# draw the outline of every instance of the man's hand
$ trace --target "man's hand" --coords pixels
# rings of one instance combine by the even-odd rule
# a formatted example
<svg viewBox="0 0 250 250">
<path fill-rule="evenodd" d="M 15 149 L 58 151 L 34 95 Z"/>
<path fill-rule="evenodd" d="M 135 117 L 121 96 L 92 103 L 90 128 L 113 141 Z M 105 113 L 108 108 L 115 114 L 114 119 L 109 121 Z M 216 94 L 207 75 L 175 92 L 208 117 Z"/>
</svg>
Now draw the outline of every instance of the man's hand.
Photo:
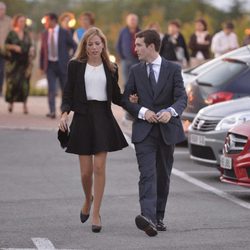
<svg viewBox="0 0 250 250">
<path fill-rule="evenodd" d="M 158 119 L 157 116 L 153 111 L 147 110 L 145 114 L 145 119 L 150 123 L 158 123 Z"/>
<path fill-rule="evenodd" d="M 157 118 L 158 122 L 164 123 L 168 123 L 172 116 L 170 112 L 168 111 L 165 111 L 161 112 L 157 114 Z"/>
</svg>

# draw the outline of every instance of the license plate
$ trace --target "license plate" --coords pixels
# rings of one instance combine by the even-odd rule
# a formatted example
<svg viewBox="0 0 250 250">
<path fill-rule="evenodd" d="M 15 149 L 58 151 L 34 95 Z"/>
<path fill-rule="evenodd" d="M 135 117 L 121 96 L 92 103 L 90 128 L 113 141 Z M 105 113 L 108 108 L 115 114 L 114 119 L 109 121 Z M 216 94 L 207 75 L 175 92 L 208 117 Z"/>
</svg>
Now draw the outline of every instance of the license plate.
<svg viewBox="0 0 250 250">
<path fill-rule="evenodd" d="M 198 135 L 194 134 L 191 134 L 190 139 L 190 143 L 193 144 L 200 145 L 204 146 L 205 144 L 205 136 Z"/>
<path fill-rule="evenodd" d="M 232 159 L 228 157 L 222 155 L 220 159 L 220 166 L 225 169 L 232 169 Z"/>
</svg>

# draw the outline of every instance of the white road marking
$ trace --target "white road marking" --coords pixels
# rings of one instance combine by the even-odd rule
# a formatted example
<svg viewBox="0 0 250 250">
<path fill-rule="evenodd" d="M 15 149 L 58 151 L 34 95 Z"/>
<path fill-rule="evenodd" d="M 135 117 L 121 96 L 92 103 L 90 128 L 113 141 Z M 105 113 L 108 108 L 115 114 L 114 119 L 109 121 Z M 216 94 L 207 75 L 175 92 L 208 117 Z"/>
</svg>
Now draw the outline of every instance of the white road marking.
<svg viewBox="0 0 250 250">
<path fill-rule="evenodd" d="M 46 249 L 50 250 L 55 249 L 55 248 L 51 241 L 50 241 L 46 238 L 32 238 L 32 240 L 34 244 L 37 248 L 37 249 L 41 250 L 39 249 Z"/>
<path fill-rule="evenodd" d="M 32 240 L 34 244 L 37 247 L 35 248 L 0 248 L 2 250 L 60 250 L 58 249 L 56 249 L 50 240 L 46 238 L 32 238 Z M 74 249 L 59 249 L 61 250 L 72 250 Z M 81 250 L 84 250 L 82 247 Z"/>
<path fill-rule="evenodd" d="M 245 208 L 250 209 L 250 203 L 243 201 L 223 191 L 213 187 L 193 177 L 192 177 L 184 172 L 179 170 L 175 168 L 173 168 L 172 173 L 182 179 L 197 186 L 215 194 L 218 196 L 228 200 L 240 206 Z"/>
<path fill-rule="evenodd" d="M 244 208 L 249 209 L 250 209 L 250 203 L 243 201 L 223 191 L 213 187 L 191 176 L 186 173 L 175 168 L 173 168 L 172 173 L 174 175 L 190 183 L 208 191 L 215 194 L 220 197 L 230 201 Z M 135 149 L 133 144 L 131 142 L 130 136 L 124 135 L 128 143 L 131 148 Z"/>
</svg>

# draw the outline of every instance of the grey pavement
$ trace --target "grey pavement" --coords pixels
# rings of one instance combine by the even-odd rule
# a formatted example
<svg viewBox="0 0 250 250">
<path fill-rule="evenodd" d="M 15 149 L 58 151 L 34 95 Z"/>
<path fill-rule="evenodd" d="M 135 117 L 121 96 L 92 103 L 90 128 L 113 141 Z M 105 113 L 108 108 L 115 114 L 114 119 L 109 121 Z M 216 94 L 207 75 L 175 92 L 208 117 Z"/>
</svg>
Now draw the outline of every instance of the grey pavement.
<svg viewBox="0 0 250 250">
<path fill-rule="evenodd" d="M 149 238 L 135 227 L 134 218 L 139 213 L 138 192 L 137 186 L 138 178 L 138 172 L 134 150 L 130 147 L 118 152 L 109 154 L 107 168 L 107 183 L 101 212 L 103 228 L 101 234 L 92 234 L 90 220 L 84 224 L 80 224 L 79 215 L 84 198 L 81 188 L 78 161 L 77 156 L 65 153 L 60 147 L 56 137 L 57 120 L 50 120 L 44 117 L 47 107 L 45 98 L 31 97 L 32 108 L 28 116 L 23 116 L 20 105 L 13 114 L 7 114 L 4 102 L 0 100 L 0 249 L 89 249 L 93 250 L 106 249 L 126 250 L 131 249 L 152 249 L 225 250 L 249 249 L 250 219 L 250 210 L 242 206 L 205 189 L 180 177 L 176 173 L 172 175 L 171 189 L 166 214 L 167 232 L 161 232 L 157 237 Z M 185 174 L 238 199 L 250 205 L 250 194 L 249 189 L 224 184 L 219 182 L 219 174 L 217 170 L 193 163 L 190 159 L 186 147 L 177 147 L 175 157 L 175 169 Z M 122 122 L 123 112 L 120 108 L 114 107 L 114 112 L 124 131 L 129 134 L 132 124 Z M 53 246 L 35 246 L 34 242 L 35 238 L 48 239 Z"/>
</svg>

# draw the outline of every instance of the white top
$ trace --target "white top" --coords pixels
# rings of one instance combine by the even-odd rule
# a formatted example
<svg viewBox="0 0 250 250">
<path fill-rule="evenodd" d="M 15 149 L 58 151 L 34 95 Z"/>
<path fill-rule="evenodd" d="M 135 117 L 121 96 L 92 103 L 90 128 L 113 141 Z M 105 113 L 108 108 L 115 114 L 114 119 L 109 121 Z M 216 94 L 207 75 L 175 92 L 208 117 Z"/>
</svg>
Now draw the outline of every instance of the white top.
<svg viewBox="0 0 250 250">
<path fill-rule="evenodd" d="M 52 28 L 48 30 L 48 60 L 51 61 L 58 61 L 58 45 L 59 29 L 59 25 L 56 25 L 55 28 L 52 29 Z M 52 34 L 54 37 L 55 47 L 57 50 L 57 54 L 54 58 L 51 54 L 51 48 L 50 44 L 51 42 L 51 38 Z"/>
<path fill-rule="evenodd" d="M 239 47 L 238 40 L 236 34 L 233 32 L 227 35 L 224 31 L 219 31 L 221 32 L 216 33 L 212 39 L 211 48 L 212 52 L 213 52 L 215 57 L 217 57 L 231 50 L 235 49 Z"/>
<path fill-rule="evenodd" d="M 92 66 L 88 64 L 86 65 L 85 76 L 85 84 L 87 99 L 88 100 L 107 101 L 107 90 L 106 88 L 107 84 L 106 75 L 105 73 L 103 64 L 101 64 L 97 66 Z"/>
</svg>

